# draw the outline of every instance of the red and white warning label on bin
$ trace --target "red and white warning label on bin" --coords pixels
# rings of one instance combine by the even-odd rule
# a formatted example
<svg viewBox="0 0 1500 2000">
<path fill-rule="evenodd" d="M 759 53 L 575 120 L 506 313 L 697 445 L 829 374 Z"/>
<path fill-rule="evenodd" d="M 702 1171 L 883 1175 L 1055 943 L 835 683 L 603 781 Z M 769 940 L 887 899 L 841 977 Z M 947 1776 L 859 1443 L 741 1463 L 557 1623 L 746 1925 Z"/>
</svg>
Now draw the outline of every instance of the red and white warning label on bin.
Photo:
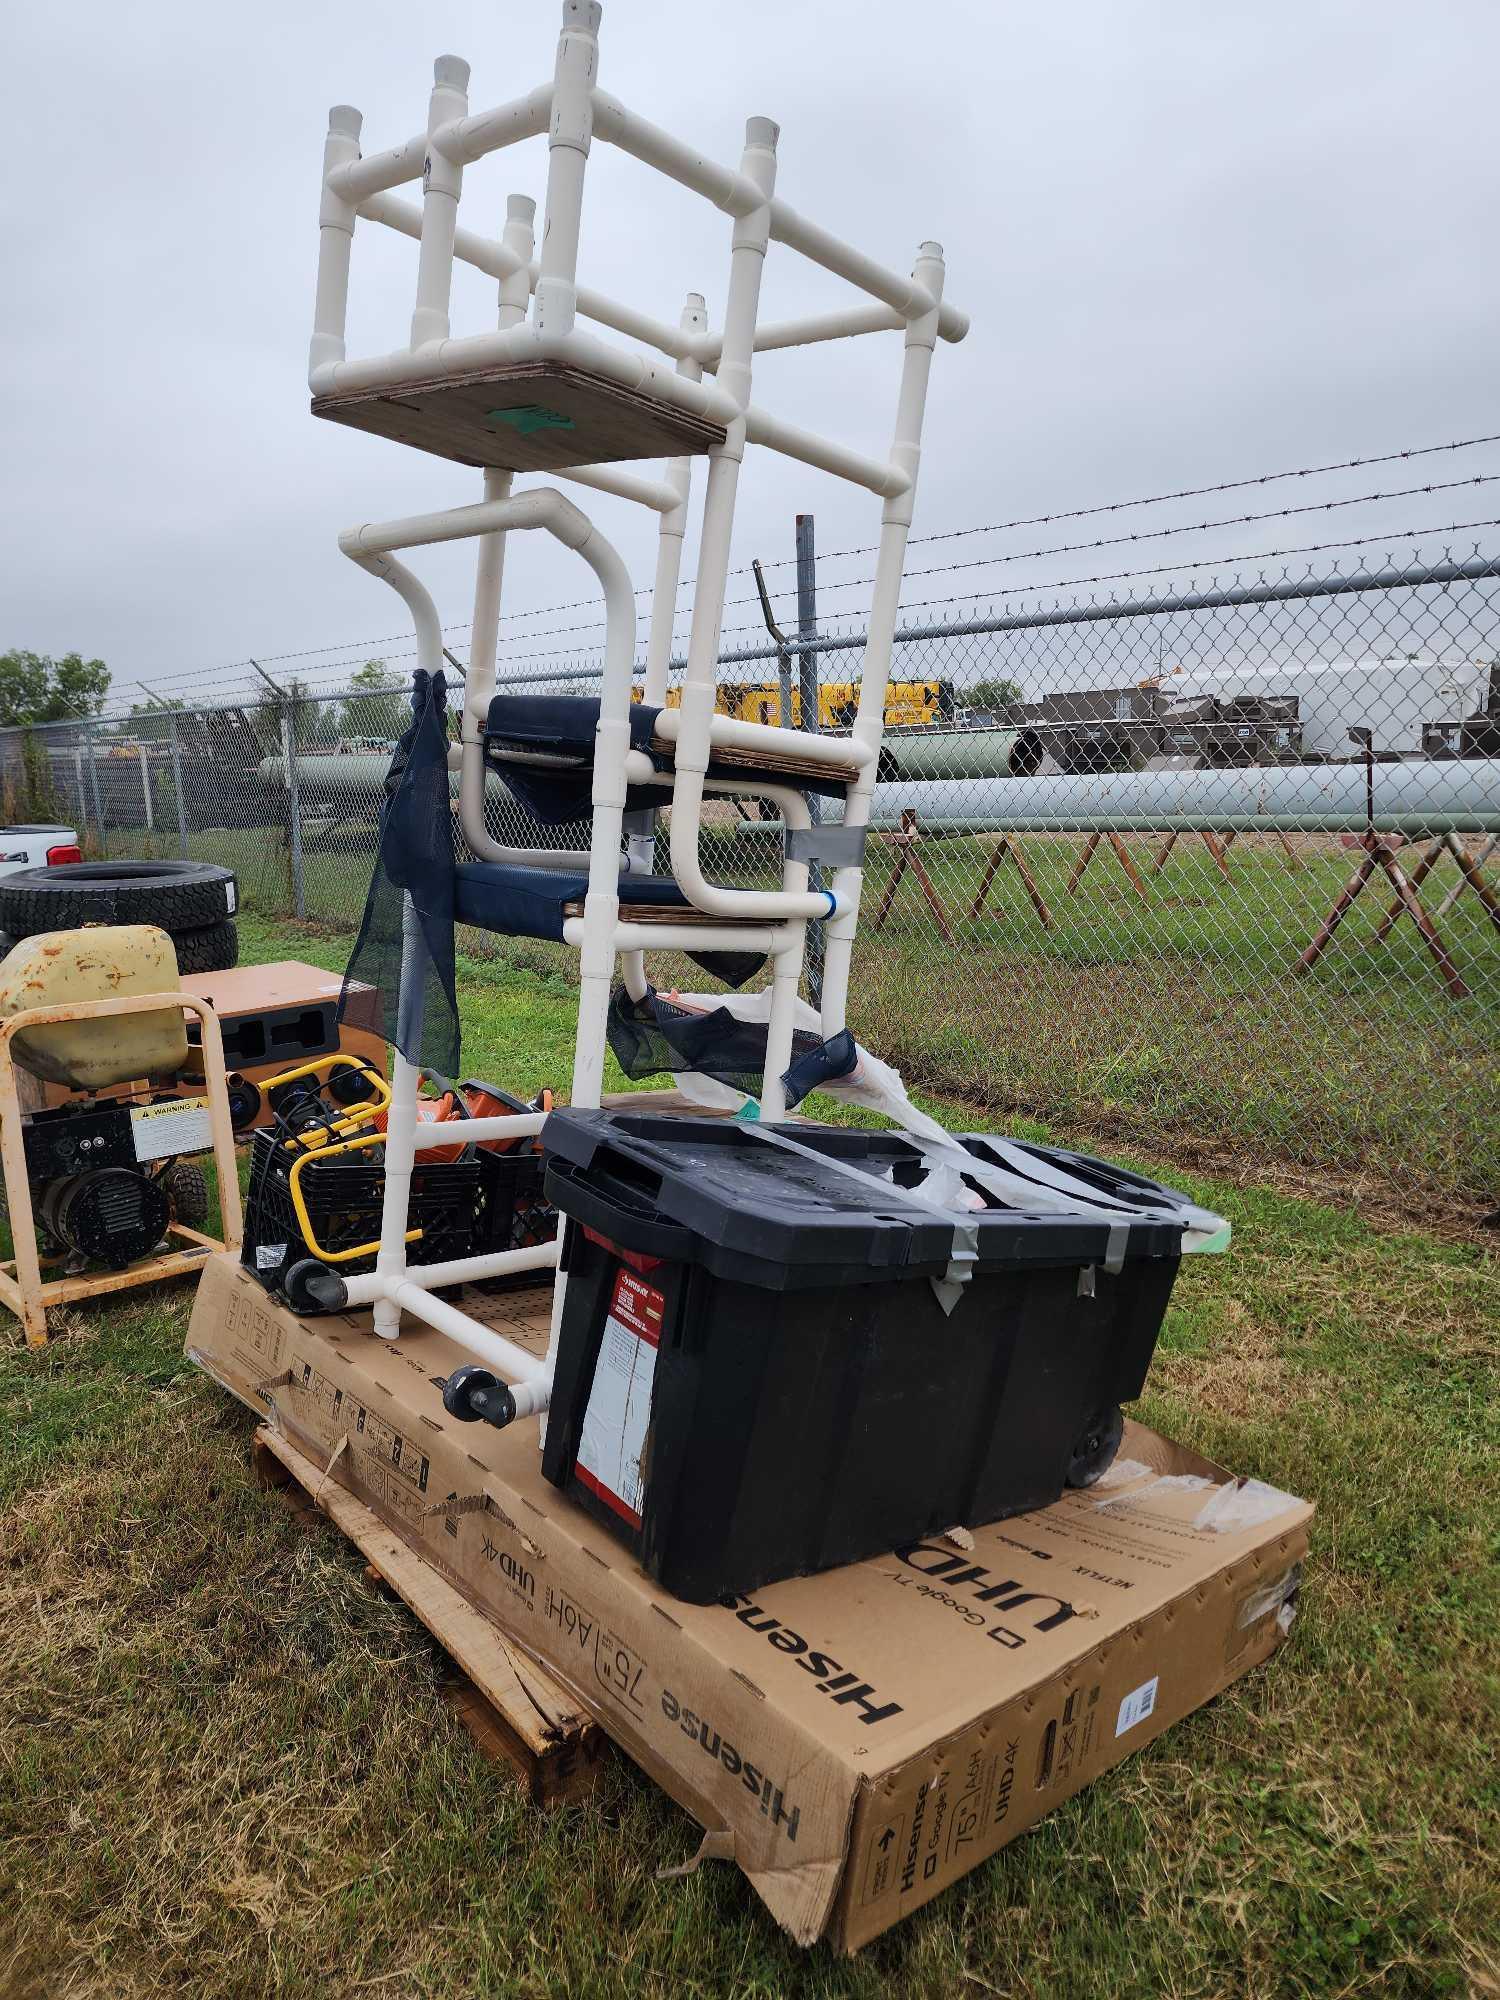
<svg viewBox="0 0 1500 2000">
<path fill-rule="evenodd" d="M 662 1327 L 664 1294 L 623 1268 L 617 1275 L 580 1435 L 574 1470 L 581 1482 L 634 1527 L 641 1526 L 644 1488 L 641 1465 L 650 1419 L 655 1368 Z"/>
</svg>

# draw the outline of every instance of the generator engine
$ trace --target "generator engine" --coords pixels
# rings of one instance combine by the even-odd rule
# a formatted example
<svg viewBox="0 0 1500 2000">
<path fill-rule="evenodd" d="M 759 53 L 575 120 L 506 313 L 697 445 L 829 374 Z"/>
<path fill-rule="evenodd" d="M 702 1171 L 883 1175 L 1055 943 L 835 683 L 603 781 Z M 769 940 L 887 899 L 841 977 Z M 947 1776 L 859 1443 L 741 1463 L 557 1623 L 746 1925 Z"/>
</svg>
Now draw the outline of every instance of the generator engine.
<svg viewBox="0 0 1500 2000">
<path fill-rule="evenodd" d="M 97 1265 L 120 1271 L 150 1254 L 162 1240 L 172 1221 L 198 1227 L 207 1217 L 207 1187 L 200 1170 L 170 1154 L 156 1155 L 166 1129 L 151 1103 L 94 1097 L 33 1114 L 23 1127 L 27 1172 L 42 1254 L 64 1257 L 72 1266 Z M 179 1119 L 183 1108 L 178 1100 L 173 1107 Z"/>
</svg>

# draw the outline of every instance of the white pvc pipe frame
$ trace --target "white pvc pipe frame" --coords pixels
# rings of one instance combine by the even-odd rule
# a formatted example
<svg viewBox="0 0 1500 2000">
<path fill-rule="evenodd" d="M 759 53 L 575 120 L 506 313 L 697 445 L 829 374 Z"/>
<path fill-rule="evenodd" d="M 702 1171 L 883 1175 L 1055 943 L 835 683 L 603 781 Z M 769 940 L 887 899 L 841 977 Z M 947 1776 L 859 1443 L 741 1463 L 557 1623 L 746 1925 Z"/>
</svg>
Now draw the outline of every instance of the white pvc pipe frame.
<svg viewBox="0 0 1500 2000">
<path fill-rule="evenodd" d="M 441 625 L 429 594 L 393 551 L 470 536 L 480 541 L 460 769 L 460 822 L 481 859 L 588 870 L 584 915 L 563 925 L 582 962 L 572 1102 L 599 1104 L 613 960 L 621 954 L 628 990 L 643 993 L 645 948 L 755 948 L 772 956 L 774 978 L 761 1115 L 781 1117 L 807 922 L 828 919 L 821 1022 L 825 1037 L 843 1029 L 863 869 L 839 866 L 830 892 L 809 893 L 807 863 L 785 861 L 781 891 L 723 889 L 704 879 L 699 856 L 704 795 L 746 791 L 774 799 L 788 826 L 807 825 L 805 800 L 783 782 L 713 783 L 705 775 L 713 747 L 796 751 L 846 780 L 845 826 L 868 824 L 932 355 L 938 338 L 962 340 L 969 320 L 945 299 L 941 246 L 923 242 L 910 278 L 884 268 L 800 216 L 775 196 L 777 126 L 752 117 L 738 170 L 720 166 L 629 111 L 597 86 L 599 7 L 594 0 L 565 0 L 553 80 L 504 106 L 470 115 L 467 64 L 452 55 L 437 59 L 425 131 L 383 153 L 360 157 L 361 114 L 345 105 L 330 111 L 321 189 L 319 262 L 308 380 L 315 397 L 542 359 L 580 366 L 725 427 L 724 444 L 710 451 L 682 707 L 661 714 L 658 733 L 674 746 L 674 772 L 659 776 L 628 744 L 636 613 L 628 576 L 616 552 L 564 496 L 546 487 L 512 496 L 512 474 L 487 470 L 481 503 L 348 532 L 342 550 L 397 590 L 412 612 L 422 666 L 442 667 Z M 733 722 L 714 713 L 715 683 L 739 469 L 747 443 L 757 443 L 869 490 L 884 503 L 859 707 L 847 740 Z M 606 640 L 588 853 L 506 848 L 490 836 L 484 814 L 483 726 L 494 686 L 505 538 L 513 528 L 548 530 L 590 562 L 605 592 Z M 702 296 L 691 294 L 675 328 L 578 285 L 576 270 L 585 168 L 594 137 L 614 144 L 734 218 L 723 330 L 710 333 Z M 518 1414 L 545 1409 L 552 1367 L 429 1294 L 434 1286 L 556 1263 L 557 1245 L 407 1270 L 404 1243 L 411 1168 L 417 1150 L 453 1141 L 453 1132 L 416 1123 L 417 1070 L 396 1054 L 386 1154 L 386 1192 L 376 1273 L 346 1281 L 351 1305 L 374 1304 L 377 1333 L 394 1338 L 405 1308 L 517 1381 Z M 903 359 L 891 452 L 877 460 L 789 425 L 750 403 L 753 353 L 903 329 Z M 344 348 L 352 242 L 359 217 L 418 240 L 418 275 L 409 347 L 353 361 Z M 643 693 L 648 704 L 664 702 L 692 466 L 680 456 L 657 481 L 612 465 L 572 468 L 556 476 L 634 501 L 659 514 L 658 552 Z M 620 920 L 618 891 L 626 784 L 670 789 L 672 872 L 693 905 L 726 925 L 645 926 Z M 458 228 L 463 166 L 545 130 L 549 157 L 542 255 L 534 257 L 534 203 L 512 195 L 498 241 Z M 780 324 L 758 325 L 761 270 L 775 240 L 861 289 L 874 302 Z M 453 339 L 448 315 L 455 258 L 492 275 L 500 287 L 496 331 Z M 529 1136 L 541 1122 L 531 1115 L 472 1122 L 467 1137 Z M 658 350 L 672 368 L 581 331 L 579 315 Z M 631 835 L 626 867 L 649 872 L 651 836 Z M 389 193 L 420 179 L 421 208 Z"/>
</svg>

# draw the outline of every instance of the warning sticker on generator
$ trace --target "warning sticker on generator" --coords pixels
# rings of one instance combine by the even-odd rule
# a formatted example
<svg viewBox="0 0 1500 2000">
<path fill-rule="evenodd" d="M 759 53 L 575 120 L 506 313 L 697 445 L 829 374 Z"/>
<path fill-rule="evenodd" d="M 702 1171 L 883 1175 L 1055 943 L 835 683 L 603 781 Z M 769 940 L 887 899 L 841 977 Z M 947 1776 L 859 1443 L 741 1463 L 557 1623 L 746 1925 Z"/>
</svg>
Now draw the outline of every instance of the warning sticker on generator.
<svg viewBox="0 0 1500 2000">
<path fill-rule="evenodd" d="M 574 1469 L 580 1481 L 635 1528 L 641 1526 L 644 1489 L 641 1463 L 650 1421 L 655 1369 L 665 1300 L 663 1294 L 623 1268 L 617 1275 L 579 1439 Z"/>
<path fill-rule="evenodd" d="M 138 1163 L 176 1155 L 201 1153 L 213 1144 L 207 1098 L 173 1100 L 132 1109 L 130 1116 L 134 1154 Z"/>
</svg>

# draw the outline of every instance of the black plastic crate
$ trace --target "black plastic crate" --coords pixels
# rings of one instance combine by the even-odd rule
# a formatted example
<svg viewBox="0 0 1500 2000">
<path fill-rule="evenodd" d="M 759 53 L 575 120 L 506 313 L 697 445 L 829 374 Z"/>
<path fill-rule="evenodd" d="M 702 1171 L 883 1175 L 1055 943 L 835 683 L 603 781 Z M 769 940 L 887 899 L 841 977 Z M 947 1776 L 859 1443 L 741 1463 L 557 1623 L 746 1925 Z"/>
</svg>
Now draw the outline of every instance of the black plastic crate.
<svg viewBox="0 0 1500 2000">
<path fill-rule="evenodd" d="M 1122 1404 L 1140 1394 L 1178 1268 L 1184 1229 L 1203 1215 L 1173 1191 L 1105 1163 L 1043 1148 L 1022 1149 L 1038 1167 L 1057 1167 L 1102 1199 L 1130 1205 L 1124 1216 L 1047 1213 L 996 1205 L 962 1219 L 912 1199 L 924 1160 L 903 1135 L 793 1126 L 764 1131 L 733 1121 L 563 1110 L 544 1127 L 548 1191 L 566 1217 L 566 1293 L 544 1451 L 544 1472 L 631 1545 L 648 1573 L 677 1595 L 699 1602 L 874 1555 L 958 1525 L 972 1526 L 1048 1504 L 1103 1472 L 1119 1443 Z M 978 1159 L 993 1158 L 982 1135 L 959 1141 Z M 955 1289 L 955 1250 L 970 1276 Z"/>
<path fill-rule="evenodd" d="M 478 1149 L 466 1160 L 442 1161 L 417 1159 L 412 1175 L 408 1227 L 423 1233 L 406 1247 L 411 1265 L 445 1262 L 540 1240 L 549 1212 L 542 1201 L 542 1156 L 523 1152 L 500 1154 Z M 282 1294 L 287 1270 L 313 1253 L 300 1230 L 288 1182 L 298 1151 L 270 1128 L 254 1133 L 241 1262 L 270 1290 Z M 324 1250 L 339 1251 L 378 1239 L 385 1173 L 377 1148 L 359 1156 L 321 1161 L 313 1157 L 301 1172 L 300 1185 L 315 1238 Z M 375 1252 L 331 1266 L 346 1276 L 374 1270 Z"/>
</svg>

